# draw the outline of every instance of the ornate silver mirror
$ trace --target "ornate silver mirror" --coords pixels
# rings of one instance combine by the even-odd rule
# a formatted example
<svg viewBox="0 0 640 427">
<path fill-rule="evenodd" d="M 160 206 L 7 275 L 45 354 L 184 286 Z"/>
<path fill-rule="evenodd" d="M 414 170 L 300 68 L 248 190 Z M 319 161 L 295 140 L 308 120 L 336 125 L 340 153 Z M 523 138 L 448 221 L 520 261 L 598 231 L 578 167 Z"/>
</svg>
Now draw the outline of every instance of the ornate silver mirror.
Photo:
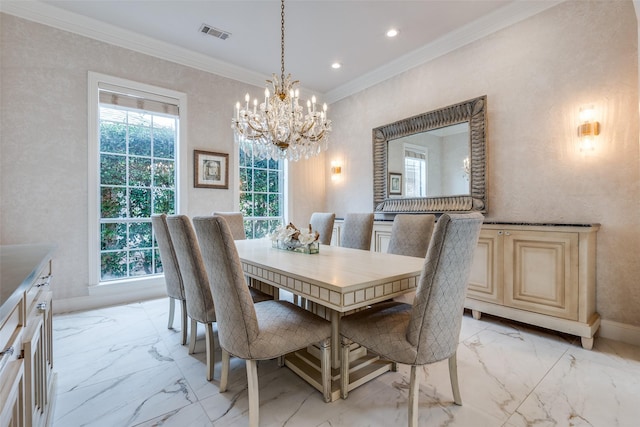
<svg viewBox="0 0 640 427">
<path fill-rule="evenodd" d="M 374 211 L 379 214 L 416 213 L 465 212 L 472 211 L 487 212 L 486 178 L 486 95 L 477 98 L 405 119 L 373 129 Z"/>
</svg>

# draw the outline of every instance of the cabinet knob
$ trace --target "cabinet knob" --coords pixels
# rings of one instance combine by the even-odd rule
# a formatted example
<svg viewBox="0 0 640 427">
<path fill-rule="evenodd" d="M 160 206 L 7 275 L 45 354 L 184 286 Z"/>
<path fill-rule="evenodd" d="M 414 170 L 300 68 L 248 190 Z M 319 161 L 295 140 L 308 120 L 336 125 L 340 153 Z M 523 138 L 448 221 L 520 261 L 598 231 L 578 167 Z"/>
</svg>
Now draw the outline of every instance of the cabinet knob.
<svg viewBox="0 0 640 427">
<path fill-rule="evenodd" d="M 506 236 L 510 236 L 510 232 L 506 231 L 505 234 Z"/>
<path fill-rule="evenodd" d="M 47 303 L 45 302 L 39 302 L 36 307 L 41 311 L 46 311 L 47 307 Z"/>
<path fill-rule="evenodd" d="M 498 234 L 499 235 L 503 235 L 503 231 L 502 230 L 498 231 L 497 235 Z"/>
</svg>

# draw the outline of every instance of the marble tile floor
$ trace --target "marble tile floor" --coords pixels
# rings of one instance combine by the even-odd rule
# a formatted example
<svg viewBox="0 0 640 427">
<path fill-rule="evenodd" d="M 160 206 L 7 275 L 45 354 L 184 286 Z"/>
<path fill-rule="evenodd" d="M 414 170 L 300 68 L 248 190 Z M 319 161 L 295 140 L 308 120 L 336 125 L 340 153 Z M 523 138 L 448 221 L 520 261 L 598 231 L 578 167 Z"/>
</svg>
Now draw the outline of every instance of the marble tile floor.
<svg viewBox="0 0 640 427">
<path fill-rule="evenodd" d="M 577 338 L 485 316 L 478 322 L 465 313 L 458 351 L 458 366 L 463 406 L 453 404 L 446 360 L 421 369 L 420 406 L 420 426 L 603 426 L 640 426 L 640 347 L 597 337 L 592 351 L 582 349 Z M 221 426 L 246 426 L 248 422 L 247 382 L 243 360 L 232 359 L 229 390 L 219 394 L 220 352 L 216 354 L 215 380 L 210 383 L 205 380 L 204 328 L 199 329 L 196 355 L 189 355 L 187 346 L 180 346 L 179 309 L 176 310 L 176 330 L 167 329 L 168 300 L 162 299 L 84 312 L 56 315 L 54 319 L 54 363 L 58 378 L 53 427 L 98 426 L 174 426 L 178 427 Z M 400 365 L 398 372 L 389 372 L 351 392 L 348 399 L 325 404 L 319 393 L 286 367 L 279 368 L 274 360 L 259 362 L 260 426 L 315 426 L 320 427 L 407 426 L 408 367 Z"/>
</svg>

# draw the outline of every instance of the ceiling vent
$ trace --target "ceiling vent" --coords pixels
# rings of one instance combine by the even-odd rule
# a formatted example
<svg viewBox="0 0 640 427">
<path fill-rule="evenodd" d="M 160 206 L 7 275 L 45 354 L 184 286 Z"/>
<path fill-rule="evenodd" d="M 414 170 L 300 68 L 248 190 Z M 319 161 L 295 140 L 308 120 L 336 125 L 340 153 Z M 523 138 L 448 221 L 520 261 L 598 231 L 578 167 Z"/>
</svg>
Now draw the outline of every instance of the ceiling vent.
<svg viewBox="0 0 640 427">
<path fill-rule="evenodd" d="M 231 34 L 231 33 L 221 30 L 206 24 L 202 24 L 200 28 L 200 32 L 218 38 L 222 40 L 226 40 Z"/>
</svg>

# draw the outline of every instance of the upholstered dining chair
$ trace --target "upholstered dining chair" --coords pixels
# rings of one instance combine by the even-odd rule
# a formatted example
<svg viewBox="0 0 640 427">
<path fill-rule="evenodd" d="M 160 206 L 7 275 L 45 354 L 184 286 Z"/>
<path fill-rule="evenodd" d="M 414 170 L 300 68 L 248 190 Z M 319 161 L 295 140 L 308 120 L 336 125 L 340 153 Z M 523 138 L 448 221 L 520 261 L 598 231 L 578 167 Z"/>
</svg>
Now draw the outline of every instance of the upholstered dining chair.
<svg viewBox="0 0 640 427">
<path fill-rule="evenodd" d="M 394 218 L 391 231 L 391 235 L 387 251 L 388 253 L 402 255 L 425 258 L 435 223 L 435 215 L 431 214 L 397 214 Z"/>
<path fill-rule="evenodd" d="M 212 215 L 216 215 L 224 217 L 230 229 L 233 236 L 234 240 L 246 240 L 246 234 L 244 226 L 244 218 L 242 212 L 213 212 Z"/>
<path fill-rule="evenodd" d="M 181 276 L 175 251 L 167 226 L 166 218 L 166 214 L 157 214 L 151 216 L 153 230 L 158 244 L 169 301 L 169 311 L 168 328 L 172 330 L 175 310 L 175 302 L 180 300 L 181 306 L 181 319 L 182 345 L 185 345 L 187 340 L 187 319 L 186 300 L 183 282 Z"/>
<path fill-rule="evenodd" d="M 391 362 L 410 365 L 409 414 L 409 427 L 418 426 L 418 398 L 419 384 L 416 367 L 448 359 L 454 402 L 458 405 L 462 405 L 457 376 L 456 351 L 458 344 L 465 298 L 472 261 L 483 219 L 480 213 L 464 214 L 442 214 L 437 223 L 426 256 L 413 305 L 394 302 L 381 303 L 370 308 L 342 318 L 340 328 L 342 338 L 341 361 L 341 396 L 346 399 L 349 389 L 349 347 L 352 342 L 356 342 Z"/>
<path fill-rule="evenodd" d="M 331 326 L 329 322 L 287 301 L 274 300 L 262 302 L 254 305 L 249 293 L 236 247 L 231 232 L 224 218 L 217 216 L 211 217 L 197 217 L 192 220 L 199 239 L 207 270 L 211 279 L 211 287 L 214 297 L 217 302 L 218 332 L 219 343 L 222 349 L 222 371 L 220 383 L 220 392 L 226 391 L 229 368 L 229 354 L 246 360 L 249 402 L 249 426 L 257 427 L 259 423 L 259 401 L 257 369 L 257 360 L 277 358 L 315 343 L 320 343 L 321 355 L 321 367 L 323 382 L 323 394 L 326 402 L 330 400 L 331 385 L 330 362 L 330 346 Z"/>
<path fill-rule="evenodd" d="M 373 228 L 374 217 L 374 213 L 347 213 L 345 216 L 341 231 L 340 242 L 340 246 L 350 248 L 365 250 L 370 250 L 371 240 Z"/>
<path fill-rule="evenodd" d="M 332 236 L 335 218 L 335 213 L 329 213 L 313 212 L 310 218 L 310 224 L 313 231 L 317 231 L 320 235 L 319 239 L 321 244 L 330 245 L 331 243 Z"/>
<path fill-rule="evenodd" d="M 391 235 L 387 253 L 425 258 L 435 223 L 435 215 L 429 214 L 397 214 L 394 218 L 391 231 Z M 395 301 L 412 303 L 417 292 L 413 291 L 394 298 Z"/>
<path fill-rule="evenodd" d="M 185 215 L 167 216 L 167 224 L 174 246 L 185 289 L 187 313 L 191 321 L 191 333 L 189 341 L 189 354 L 194 354 L 197 334 L 197 322 L 205 324 L 206 358 L 207 363 L 206 374 L 207 381 L 212 380 L 215 362 L 215 344 L 212 324 L 216 321 L 216 311 L 207 273 L 203 261 L 198 241 L 189 218 Z M 257 302 L 272 298 L 252 288 L 250 295 Z"/>
</svg>

